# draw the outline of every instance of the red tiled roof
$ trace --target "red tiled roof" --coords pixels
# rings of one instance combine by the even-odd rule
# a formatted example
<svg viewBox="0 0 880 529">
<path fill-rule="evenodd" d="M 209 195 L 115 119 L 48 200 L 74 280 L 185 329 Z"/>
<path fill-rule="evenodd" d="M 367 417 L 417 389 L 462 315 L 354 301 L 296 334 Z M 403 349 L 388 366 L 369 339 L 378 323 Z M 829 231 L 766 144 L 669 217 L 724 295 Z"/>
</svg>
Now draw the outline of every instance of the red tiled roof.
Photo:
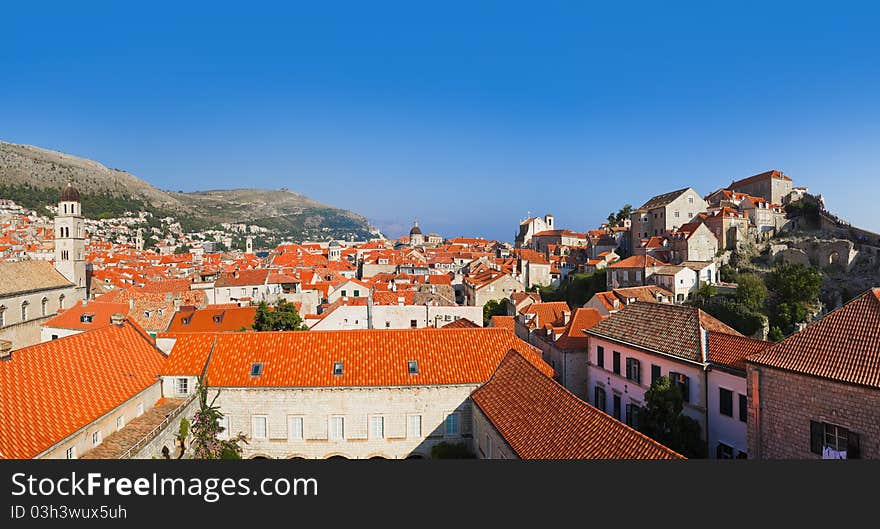
<svg viewBox="0 0 880 529">
<path fill-rule="evenodd" d="M 778 170 L 771 170 L 751 176 L 747 178 L 732 182 L 728 188 L 731 189 L 740 186 L 769 179 L 779 179 L 791 181 L 792 179 Z"/>
<path fill-rule="evenodd" d="M 568 350 L 586 350 L 588 339 L 584 331 L 591 328 L 604 318 L 596 309 L 590 308 L 578 308 L 567 325 L 563 334 L 559 337 L 555 343 L 559 349 Z"/>
<path fill-rule="evenodd" d="M 266 283 L 270 271 L 267 269 L 259 269 L 257 270 L 240 270 L 232 272 L 227 272 L 220 275 L 215 283 L 215 287 L 245 286 L 254 285 L 262 285 Z"/>
<path fill-rule="evenodd" d="M 118 406 L 156 382 L 156 376 L 165 358 L 145 333 L 133 323 L 125 322 L 39 344 L 14 351 L 11 360 L 0 362 L 0 387 L 4 391 L 0 403 L 0 458 L 32 458 Z"/>
<path fill-rule="evenodd" d="M 86 331 L 104 327 L 111 324 L 110 319 L 112 314 L 119 313 L 126 315 L 129 311 L 129 304 L 119 303 L 89 302 L 84 307 L 81 300 L 80 302 L 47 321 L 41 326 L 45 327 L 80 330 Z M 81 317 L 89 313 L 92 317 L 90 322 L 83 322 Z"/>
<path fill-rule="evenodd" d="M 455 320 L 440 327 L 440 328 L 445 329 L 475 328 L 481 327 L 467 318 L 460 318 Z"/>
<path fill-rule="evenodd" d="M 159 375 L 170 376 L 202 376 L 210 354 L 219 335 L 214 333 L 188 333 L 169 336 L 176 338 L 172 353 L 167 358 L 158 372 Z M 167 337 L 167 334 L 160 337 Z"/>
<path fill-rule="evenodd" d="M 522 314 L 536 314 L 537 322 L 539 326 L 551 325 L 555 327 L 562 327 L 564 324 L 564 312 L 571 312 L 567 302 L 537 302 L 531 304 L 523 310 Z"/>
<path fill-rule="evenodd" d="M 513 316 L 492 316 L 491 323 L 491 327 L 509 329 L 507 330 L 514 331 L 515 329 L 515 322 Z"/>
<path fill-rule="evenodd" d="M 505 357 L 489 381 L 472 394 L 473 401 L 517 455 L 523 459 L 684 459 L 682 456 L 579 399 L 516 352 L 511 351 Z"/>
<path fill-rule="evenodd" d="M 880 288 L 874 288 L 782 341 L 748 358 L 747 362 L 852 384 L 880 388 Z"/>
<path fill-rule="evenodd" d="M 659 260 L 650 255 L 644 254 L 646 255 L 635 255 L 609 265 L 608 268 L 637 268 L 656 267 L 668 265 L 668 263 Z"/>
<path fill-rule="evenodd" d="M 182 336 L 171 352 L 168 365 L 174 365 L 178 347 L 186 345 L 186 357 L 195 359 L 206 358 L 211 349 L 207 372 L 208 384 L 219 387 L 357 387 L 468 384 L 486 382 L 508 350 L 517 350 L 547 374 L 552 376 L 552 368 L 543 361 L 538 351 L 506 329 L 475 328 L 471 329 L 365 330 L 227 333 L 212 334 L 217 341 L 192 342 L 198 334 Z M 408 375 L 407 364 L 408 360 L 417 360 L 419 365 L 419 375 Z M 256 362 L 263 363 L 263 374 L 258 377 L 250 377 L 251 365 Z M 343 375 L 333 376 L 333 362 L 344 362 Z M 186 360 L 184 364 L 197 367 L 198 361 Z"/>
<path fill-rule="evenodd" d="M 708 340 L 709 360 L 712 363 L 740 370 L 745 371 L 746 367 L 744 362 L 745 358 L 770 346 L 773 342 L 758 340 L 746 337 L 710 331 Z"/>
<path fill-rule="evenodd" d="M 703 362 L 703 331 L 713 331 L 740 336 L 740 333 L 699 309 L 692 307 L 659 303 L 637 301 L 626 306 L 618 312 L 614 313 L 587 331 L 592 336 L 609 339 L 654 351 L 660 352 L 694 362 Z"/>
<path fill-rule="evenodd" d="M 253 324 L 257 307 L 251 306 L 231 308 L 210 308 L 175 312 L 167 332 L 171 333 L 190 332 L 237 331 L 243 328 L 250 329 Z"/>
</svg>

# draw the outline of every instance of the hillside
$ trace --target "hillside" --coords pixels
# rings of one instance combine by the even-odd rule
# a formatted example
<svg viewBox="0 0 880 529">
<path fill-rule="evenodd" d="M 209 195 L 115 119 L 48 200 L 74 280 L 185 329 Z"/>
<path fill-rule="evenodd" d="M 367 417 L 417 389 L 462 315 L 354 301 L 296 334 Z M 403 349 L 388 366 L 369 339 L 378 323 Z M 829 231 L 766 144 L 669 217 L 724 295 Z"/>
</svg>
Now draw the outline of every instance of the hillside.
<svg viewBox="0 0 880 529">
<path fill-rule="evenodd" d="M 282 235 L 297 240 L 335 238 L 367 238 L 371 236 L 368 220 L 355 213 L 320 203 L 300 194 L 285 190 L 261 190 L 249 189 L 215 190 L 186 193 L 164 191 L 123 170 L 109 168 L 95 161 L 45 149 L 0 141 L 0 198 L 10 198 L 24 206 L 45 213 L 44 206 L 54 204 L 61 189 L 71 180 L 82 195 L 84 213 L 93 218 L 105 218 L 122 215 L 126 211 L 149 211 L 155 215 L 174 216 L 188 229 L 202 229 L 226 222 L 246 222 L 277 230 Z"/>
</svg>

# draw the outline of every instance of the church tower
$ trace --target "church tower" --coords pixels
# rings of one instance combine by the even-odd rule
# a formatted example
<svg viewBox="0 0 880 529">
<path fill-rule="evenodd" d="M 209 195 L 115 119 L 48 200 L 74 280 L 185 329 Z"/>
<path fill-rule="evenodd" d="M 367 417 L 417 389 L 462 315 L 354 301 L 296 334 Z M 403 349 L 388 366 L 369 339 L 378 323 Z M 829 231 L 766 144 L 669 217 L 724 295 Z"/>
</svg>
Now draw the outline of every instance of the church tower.
<svg viewBox="0 0 880 529">
<path fill-rule="evenodd" d="M 80 194 L 72 183 L 68 184 L 60 196 L 57 213 L 54 220 L 55 238 L 54 263 L 56 270 L 77 287 L 77 297 L 81 299 L 86 297 L 87 293 L 85 251 L 85 233 L 84 220 L 81 214 Z"/>
</svg>

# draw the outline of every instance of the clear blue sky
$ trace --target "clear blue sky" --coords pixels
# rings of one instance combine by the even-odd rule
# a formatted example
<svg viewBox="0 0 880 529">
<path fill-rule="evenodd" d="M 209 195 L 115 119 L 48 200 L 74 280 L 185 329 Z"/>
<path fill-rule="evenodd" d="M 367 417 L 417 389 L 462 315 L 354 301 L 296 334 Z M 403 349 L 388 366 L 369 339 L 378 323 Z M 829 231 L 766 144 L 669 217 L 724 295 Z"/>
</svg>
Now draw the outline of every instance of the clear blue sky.
<svg viewBox="0 0 880 529">
<path fill-rule="evenodd" d="M 426 231 L 511 240 L 521 217 L 552 212 L 560 226 L 581 230 L 593 227 L 626 201 L 637 206 L 654 194 L 690 185 L 705 194 L 736 179 L 776 167 L 825 197 L 829 208 L 857 224 L 880 231 L 880 41 L 877 23 L 880 9 L 866 3 L 746 2 L 662 2 L 380 2 L 212 3 L 194 7 L 180 1 L 36 5 L 31 2 L 4 3 L 0 42 L 0 139 L 61 150 L 125 169 L 164 189 L 189 190 L 234 187 L 287 187 L 327 203 L 358 211 L 395 235 L 416 216 Z"/>
</svg>

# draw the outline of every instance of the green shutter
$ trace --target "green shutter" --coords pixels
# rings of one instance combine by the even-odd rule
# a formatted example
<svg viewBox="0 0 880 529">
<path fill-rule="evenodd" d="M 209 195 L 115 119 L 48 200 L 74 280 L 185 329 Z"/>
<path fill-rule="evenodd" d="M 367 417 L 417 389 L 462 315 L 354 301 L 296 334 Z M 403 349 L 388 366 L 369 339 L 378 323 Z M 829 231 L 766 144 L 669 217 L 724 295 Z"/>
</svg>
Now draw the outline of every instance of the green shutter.
<svg viewBox="0 0 880 529">
<path fill-rule="evenodd" d="M 822 422 L 810 421 L 810 449 L 812 453 L 821 455 L 823 446 L 824 427 Z"/>
<path fill-rule="evenodd" d="M 860 443 L 859 436 L 856 432 L 848 431 L 847 455 L 847 459 L 860 459 Z"/>
</svg>

